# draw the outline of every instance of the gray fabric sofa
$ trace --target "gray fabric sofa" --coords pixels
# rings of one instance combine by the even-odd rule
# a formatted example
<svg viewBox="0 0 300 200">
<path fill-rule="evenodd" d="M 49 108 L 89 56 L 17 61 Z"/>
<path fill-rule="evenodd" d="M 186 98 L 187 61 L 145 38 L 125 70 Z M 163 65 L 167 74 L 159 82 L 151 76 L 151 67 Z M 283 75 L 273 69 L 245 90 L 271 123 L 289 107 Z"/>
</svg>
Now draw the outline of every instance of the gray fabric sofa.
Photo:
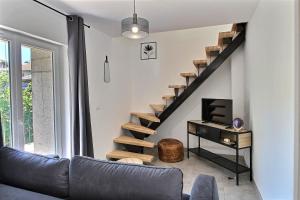
<svg viewBox="0 0 300 200">
<path fill-rule="evenodd" d="M 182 194 L 183 182 L 183 175 L 180 169 L 172 168 L 167 168 L 139 165 L 133 165 L 92 159 L 85 157 L 75 156 L 71 161 L 67 159 L 58 159 L 20 151 L 3 146 L 0 150 L 0 199 L 11 200 L 57 200 L 61 199 L 80 200 L 165 200 L 218 200 L 218 195 L 216 183 L 214 178 L 210 176 L 201 175 L 196 179 L 191 194 L 192 195 Z"/>
</svg>

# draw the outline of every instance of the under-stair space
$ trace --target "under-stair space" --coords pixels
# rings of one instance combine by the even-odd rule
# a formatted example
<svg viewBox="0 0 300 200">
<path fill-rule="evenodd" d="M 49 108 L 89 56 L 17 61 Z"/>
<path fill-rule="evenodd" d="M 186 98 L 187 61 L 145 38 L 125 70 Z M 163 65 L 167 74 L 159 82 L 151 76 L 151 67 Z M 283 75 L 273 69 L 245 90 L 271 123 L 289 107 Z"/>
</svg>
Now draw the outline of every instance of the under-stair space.
<svg viewBox="0 0 300 200">
<path fill-rule="evenodd" d="M 179 73 L 181 77 L 185 78 L 186 85 L 178 84 L 172 84 L 167 87 L 174 90 L 174 94 L 165 95 L 161 97 L 165 102 L 165 104 L 151 104 L 149 105 L 152 109 L 154 113 L 146 113 L 132 112 L 131 116 L 139 120 L 139 123 L 128 122 L 128 123 L 122 125 L 122 130 L 129 132 L 129 134 L 120 136 L 112 140 L 116 143 L 125 147 L 121 150 L 115 150 L 107 154 L 107 158 L 115 160 L 125 158 L 139 158 L 145 163 L 151 163 L 155 156 L 144 154 L 144 148 L 155 148 L 155 143 L 147 141 L 144 139 L 157 134 L 156 129 L 192 94 L 215 70 L 217 70 L 222 64 L 245 40 L 245 35 L 246 23 L 240 23 L 238 24 L 233 24 L 232 29 L 227 32 L 220 32 L 218 36 L 218 44 L 215 46 L 209 46 L 205 48 L 206 58 L 192 61 L 196 69 L 196 73 L 192 71 Z"/>
</svg>

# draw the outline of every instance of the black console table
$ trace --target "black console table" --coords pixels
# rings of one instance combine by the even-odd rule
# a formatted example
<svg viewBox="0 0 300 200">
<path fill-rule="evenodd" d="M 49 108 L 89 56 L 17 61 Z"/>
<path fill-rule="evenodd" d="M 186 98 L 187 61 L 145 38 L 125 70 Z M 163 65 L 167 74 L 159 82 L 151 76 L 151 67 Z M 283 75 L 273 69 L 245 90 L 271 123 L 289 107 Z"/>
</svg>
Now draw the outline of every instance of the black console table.
<svg viewBox="0 0 300 200">
<path fill-rule="evenodd" d="M 252 181 L 252 131 L 248 130 L 242 130 L 238 131 L 232 128 L 217 124 L 207 122 L 203 122 L 200 120 L 187 121 L 187 155 L 189 159 L 189 153 L 191 152 L 199 156 L 207 159 L 235 173 L 236 175 L 236 185 L 239 185 L 239 174 L 247 172 L 250 172 L 250 181 Z M 200 137 L 205 139 L 225 146 L 230 148 L 235 149 L 236 153 L 235 157 L 236 157 L 235 161 L 230 160 L 221 156 L 204 149 L 200 147 Z M 239 163 L 239 149 L 246 149 L 247 147 L 250 151 L 250 167 L 245 166 Z M 190 135 L 198 136 L 198 147 L 194 148 L 189 148 L 189 140 Z M 231 141 L 229 142 L 224 142 L 225 137 Z"/>
</svg>

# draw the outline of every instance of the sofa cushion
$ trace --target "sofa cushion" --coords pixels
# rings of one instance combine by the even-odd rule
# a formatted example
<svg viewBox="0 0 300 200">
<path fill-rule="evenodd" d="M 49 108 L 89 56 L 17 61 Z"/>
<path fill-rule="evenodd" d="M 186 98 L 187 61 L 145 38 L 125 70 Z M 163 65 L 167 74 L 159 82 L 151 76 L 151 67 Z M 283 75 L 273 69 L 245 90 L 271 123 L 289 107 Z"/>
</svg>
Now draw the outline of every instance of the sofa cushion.
<svg viewBox="0 0 300 200">
<path fill-rule="evenodd" d="M 172 168 L 153 167 L 142 165 L 135 165 L 125 164 L 107 161 L 101 161 L 79 156 L 75 156 L 71 161 L 70 168 L 70 197 L 72 200 L 87 199 L 92 200 L 96 199 L 115 200 L 182 200 L 183 175 L 180 169 Z"/>
<path fill-rule="evenodd" d="M 11 148 L 5 147 L 0 148 L 0 182 L 9 185 L 53 196 L 61 198 L 68 197 L 69 195 L 69 165 L 70 161 L 67 159 L 57 159 L 30 153 L 19 151 Z"/>
<path fill-rule="evenodd" d="M 2 184 L 0 184 L 0 199 L 11 200 L 60 200 L 62 199 L 58 198 L 30 191 L 14 187 Z"/>
</svg>

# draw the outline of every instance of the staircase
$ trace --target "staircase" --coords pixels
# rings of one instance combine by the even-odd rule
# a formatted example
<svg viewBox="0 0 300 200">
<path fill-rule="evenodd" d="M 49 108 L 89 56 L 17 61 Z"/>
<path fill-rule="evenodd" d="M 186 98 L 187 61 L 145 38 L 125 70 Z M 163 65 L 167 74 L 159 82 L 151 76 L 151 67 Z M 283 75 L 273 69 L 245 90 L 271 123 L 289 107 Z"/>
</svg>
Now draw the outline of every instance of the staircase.
<svg viewBox="0 0 300 200">
<path fill-rule="evenodd" d="M 123 135 L 114 139 L 114 142 L 124 146 L 125 150 L 115 150 L 107 154 L 107 159 L 138 158 L 147 163 L 151 163 L 155 156 L 144 154 L 144 148 L 154 148 L 155 144 L 144 140 L 147 137 L 157 134 L 156 130 L 179 106 L 220 66 L 245 40 L 246 23 L 240 23 L 238 24 L 233 24 L 231 31 L 219 33 L 218 41 L 218 45 L 214 46 L 210 46 L 205 48 L 207 59 L 195 60 L 193 62 L 194 66 L 196 67 L 197 73 L 191 72 L 183 72 L 179 75 L 186 79 L 186 85 L 169 85 L 169 88 L 174 89 L 174 95 L 166 95 L 161 98 L 165 101 L 165 104 L 150 104 L 150 106 L 153 110 L 155 114 L 149 113 L 140 113 L 134 112 L 130 115 L 139 120 L 139 124 L 131 122 L 122 125 L 122 129 L 127 130 L 130 132 L 132 136 L 127 136 Z"/>
</svg>

